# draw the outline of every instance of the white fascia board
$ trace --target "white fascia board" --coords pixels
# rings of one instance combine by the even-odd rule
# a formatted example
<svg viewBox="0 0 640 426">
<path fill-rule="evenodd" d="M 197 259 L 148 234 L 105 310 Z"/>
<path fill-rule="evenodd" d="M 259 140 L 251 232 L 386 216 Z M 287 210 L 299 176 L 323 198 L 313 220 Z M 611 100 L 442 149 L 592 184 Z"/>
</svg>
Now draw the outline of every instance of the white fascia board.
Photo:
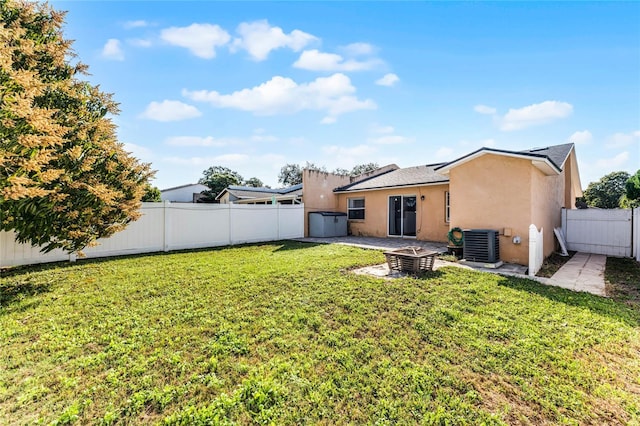
<svg viewBox="0 0 640 426">
<path fill-rule="evenodd" d="M 448 185 L 449 181 L 444 182 L 424 183 L 418 184 L 395 186 L 378 187 L 372 188 L 358 189 L 338 191 L 332 192 L 336 194 L 345 193 L 353 193 L 374 191 L 396 189 L 412 188 L 425 186 Z"/>
</svg>

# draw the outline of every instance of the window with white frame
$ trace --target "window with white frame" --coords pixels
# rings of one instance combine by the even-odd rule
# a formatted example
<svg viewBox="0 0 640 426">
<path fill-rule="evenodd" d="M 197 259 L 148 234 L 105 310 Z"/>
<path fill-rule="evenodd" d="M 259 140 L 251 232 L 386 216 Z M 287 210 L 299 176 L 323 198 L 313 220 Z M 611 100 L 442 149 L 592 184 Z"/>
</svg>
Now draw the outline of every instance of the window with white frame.
<svg viewBox="0 0 640 426">
<path fill-rule="evenodd" d="M 450 195 L 449 191 L 446 191 L 445 194 L 445 220 L 448 224 L 450 221 Z"/>
<path fill-rule="evenodd" d="M 348 219 L 352 219 L 361 220 L 365 219 L 365 198 L 348 198 Z"/>
</svg>

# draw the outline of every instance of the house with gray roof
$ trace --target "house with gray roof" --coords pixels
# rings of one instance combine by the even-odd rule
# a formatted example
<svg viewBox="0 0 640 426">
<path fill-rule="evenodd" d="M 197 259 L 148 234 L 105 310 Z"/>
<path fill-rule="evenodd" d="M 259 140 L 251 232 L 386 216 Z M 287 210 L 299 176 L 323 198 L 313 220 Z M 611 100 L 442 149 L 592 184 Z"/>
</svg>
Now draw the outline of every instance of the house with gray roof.
<svg viewBox="0 0 640 426">
<path fill-rule="evenodd" d="M 403 168 L 388 165 L 383 172 L 353 180 L 348 180 L 332 189 L 334 211 L 347 212 L 349 232 L 353 235 L 414 239 L 446 242 L 448 232 L 454 228 L 495 230 L 498 236 L 500 258 L 504 261 L 527 265 L 529 253 L 529 229 L 532 224 L 543 234 L 545 257 L 555 250 L 554 228 L 560 226 L 562 208 L 574 209 L 576 197 L 583 195 L 574 145 L 570 143 L 518 151 L 484 147 L 448 162 Z M 313 190 L 317 199 L 331 196 L 327 191 L 323 192 L 321 184 L 312 188 L 304 187 L 308 195 Z"/>
</svg>

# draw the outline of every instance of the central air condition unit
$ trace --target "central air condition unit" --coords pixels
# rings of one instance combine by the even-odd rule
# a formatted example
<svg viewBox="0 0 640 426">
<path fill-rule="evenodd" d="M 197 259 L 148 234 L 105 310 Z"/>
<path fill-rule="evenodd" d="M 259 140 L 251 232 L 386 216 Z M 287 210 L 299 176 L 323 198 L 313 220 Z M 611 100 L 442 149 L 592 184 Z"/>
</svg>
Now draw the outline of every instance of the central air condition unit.
<svg viewBox="0 0 640 426">
<path fill-rule="evenodd" d="M 463 253 L 465 260 L 473 262 L 496 263 L 500 261 L 499 250 L 499 231 L 486 229 L 468 229 L 463 231 Z"/>
</svg>

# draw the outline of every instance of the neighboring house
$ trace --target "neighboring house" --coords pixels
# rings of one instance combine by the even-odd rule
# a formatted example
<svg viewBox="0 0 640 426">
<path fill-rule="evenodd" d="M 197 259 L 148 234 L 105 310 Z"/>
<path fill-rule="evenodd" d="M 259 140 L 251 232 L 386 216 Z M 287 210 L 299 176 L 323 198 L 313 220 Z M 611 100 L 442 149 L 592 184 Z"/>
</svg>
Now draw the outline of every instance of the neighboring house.
<svg viewBox="0 0 640 426">
<path fill-rule="evenodd" d="M 320 210 L 347 212 L 350 234 L 365 236 L 414 238 L 422 240 L 447 242 L 447 232 L 457 226 L 464 229 L 494 229 L 500 231 L 500 260 L 527 265 L 528 261 L 528 240 L 530 223 L 544 230 L 544 256 L 550 255 L 555 248 L 553 228 L 561 226 L 561 208 L 574 208 L 576 198 L 582 195 L 574 144 L 560 145 L 523 151 L 513 151 L 483 148 L 450 162 L 405 168 L 390 165 L 367 176 L 354 179 L 320 172 L 305 171 L 303 175 L 305 213 Z"/>
<path fill-rule="evenodd" d="M 209 189 L 209 187 L 205 185 L 197 183 L 198 184 L 189 184 L 165 189 L 161 190 L 161 200 L 164 201 L 176 202 L 195 203 L 201 196 L 201 192 Z"/>
<path fill-rule="evenodd" d="M 302 183 L 285 188 L 274 189 L 261 187 L 233 186 L 229 186 L 219 193 L 216 198 L 221 204 L 227 204 L 231 203 L 238 204 L 271 204 L 274 202 L 281 204 L 300 204 L 302 199 Z"/>
</svg>

